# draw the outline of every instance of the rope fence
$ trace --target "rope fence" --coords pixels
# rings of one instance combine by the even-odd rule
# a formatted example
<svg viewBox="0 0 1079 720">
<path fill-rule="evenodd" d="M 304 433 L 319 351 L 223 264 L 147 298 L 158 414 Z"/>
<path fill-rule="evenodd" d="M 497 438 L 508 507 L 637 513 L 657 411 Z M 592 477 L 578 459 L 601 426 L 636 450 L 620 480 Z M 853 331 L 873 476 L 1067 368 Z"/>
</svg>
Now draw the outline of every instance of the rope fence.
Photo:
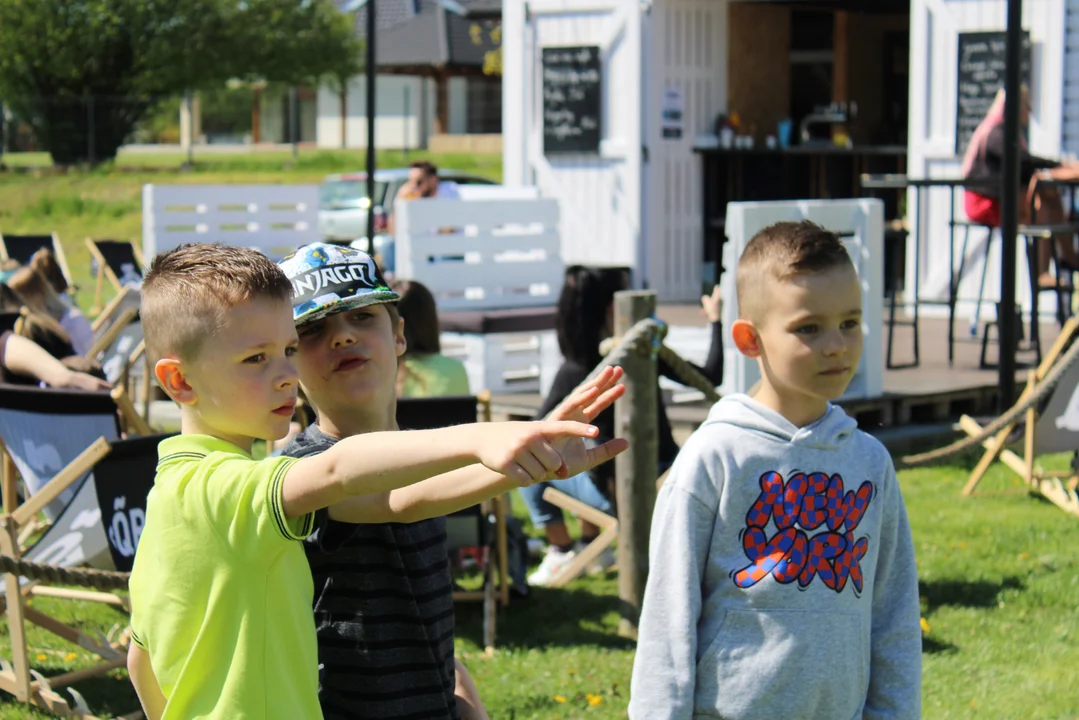
<svg viewBox="0 0 1079 720">
<path fill-rule="evenodd" d="M 0 572 L 52 583 L 90 587 L 101 590 L 127 589 L 130 574 L 126 573 L 80 568 L 66 568 L 58 566 L 30 562 L 0 554 Z"/>
</svg>

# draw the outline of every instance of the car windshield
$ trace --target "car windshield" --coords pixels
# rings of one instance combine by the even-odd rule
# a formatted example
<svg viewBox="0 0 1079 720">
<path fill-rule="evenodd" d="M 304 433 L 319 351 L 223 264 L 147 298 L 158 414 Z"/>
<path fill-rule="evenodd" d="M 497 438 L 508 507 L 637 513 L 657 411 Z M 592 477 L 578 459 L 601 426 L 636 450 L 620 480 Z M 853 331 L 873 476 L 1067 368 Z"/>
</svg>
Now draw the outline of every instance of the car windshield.
<svg viewBox="0 0 1079 720">
<path fill-rule="evenodd" d="M 360 208 L 362 199 L 367 198 L 367 182 L 364 178 L 359 180 L 335 180 L 324 182 L 320 187 L 320 205 L 326 209 Z M 375 205 L 382 205 L 386 193 L 387 183 L 375 180 Z"/>
</svg>

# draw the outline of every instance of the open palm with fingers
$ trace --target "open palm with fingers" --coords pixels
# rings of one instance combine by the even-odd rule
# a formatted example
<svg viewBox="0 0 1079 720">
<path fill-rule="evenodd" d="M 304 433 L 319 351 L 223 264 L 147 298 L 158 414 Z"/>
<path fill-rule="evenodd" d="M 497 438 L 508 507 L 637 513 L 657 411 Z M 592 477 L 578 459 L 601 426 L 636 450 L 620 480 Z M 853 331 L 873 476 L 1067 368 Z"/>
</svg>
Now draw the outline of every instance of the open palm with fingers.
<svg viewBox="0 0 1079 720">
<path fill-rule="evenodd" d="M 627 388 L 621 383 L 624 372 L 621 367 L 608 366 L 595 378 L 572 393 L 550 413 L 547 419 L 589 423 L 621 397 Z M 588 447 L 581 437 L 566 437 L 554 446 L 562 456 L 565 467 L 557 476 L 561 478 L 571 477 L 611 460 L 628 448 L 628 440 L 621 438 L 611 439 L 595 447 Z"/>
</svg>

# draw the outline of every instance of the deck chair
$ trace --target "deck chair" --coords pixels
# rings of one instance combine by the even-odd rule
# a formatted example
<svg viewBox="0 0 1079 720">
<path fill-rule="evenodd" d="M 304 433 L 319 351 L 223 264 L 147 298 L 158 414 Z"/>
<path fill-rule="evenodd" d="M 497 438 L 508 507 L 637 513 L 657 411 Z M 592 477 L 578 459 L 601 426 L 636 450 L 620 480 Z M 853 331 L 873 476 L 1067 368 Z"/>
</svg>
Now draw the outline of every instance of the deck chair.
<svg viewBox="0 0 1079 720">
<path fill-rule="evenodd" d="M 6 555 L 36 563 L 62 567 L 87 566 L 97 569 L 130 572 L 145 517 L 146 500 L 155 478 L 159 442 L 168 435 L 109 441 L 102 435 L 62 470 L 40 493 L 10 513 L 5 512 L 3 528 L 0 532 L 0 549 Z M 71 689 L 75 709 L 56 691 L 80 680 L 124 667 L 128 632 L 117 627 L 107 636 L 92 637 L 31 607 L 27 600 L 36 596 L 105 603 L 128 610 L 127 598 L 113 593 L 45 585 L 5 573 L 0 607 L 7 615 L 11 644 L 11 660 L 1 662 L 0 687 L 18 698 L 62 715 L 92 718 L 82 696 Z M 104 661 L 89 668 L 46 679 L 30 667 L 25 635 L 28 622 L 97 654 Z M 74 497 L 54 524 L 33 546 L 23 552 L 15 538 L 22 524 L 32 521 L 33 513 L 67 490 L 74 490 Z"/>
<path fill-rule="evenodd" d="M 62 244 L 54 232 L 49 234 L 18 235 L 10 234 L 0 234 L 0 260 L 12 259 L 23 265 L 27 265 L 36 251 L 45 248 L 52 250 L 69 286 L 74 290 L 75 284 L 70 269 L 67 263 Z"/>
<path fill-rule="evenodd" d="M 504 606 L 509 602 L 508 544 L 506 528 L 506 510 L 509 499 L 503 496 L 449 515 L 446 519 L 448 544 L 451 550 L 469 547 L 484 548 L 480 562 L 484 578 L 483 590 L 474 592 L 460 591 L 454 593 L 454 601 L 482 601 L 484 605 L 484 642 L 486 651 L 490 654 L 494 650 L 496 631 L 496 607 L 499 602 Z M 490 394 L 485 391 L 477 396 L 449 396 L 429 398 L 399 398 L 397 402 L 397 423 L 402 430 L 433 429 L 481 421 L 490 421 Z M 494 518 L 493 538 L 491 524 L 488 519 L 492 514 Z M 492 545 L 495 550 L 495 562 L 491 556 Z"/>
<path fill-rule="evenodd" d="M 141 294 L 138 289 L 133 289 L 129 287 L 123 287 L 97 315 L 91 325 L 95 338 L 99 337 L 108 330 L 111 325 L 127 313 L 130 309 L 134 309 L 137 313 L 140 308 Z"/>
<path fill-rule="evenodd" d="M 101 436 L 110 441 L 119 439 L 121 434 L 117 405 L 109 393 L 72 391 L 28 386 L 0 385 L 0 433 L 5 459 L 12 462 L 23 482 L 27 499 L 33 498 L 59 473 Z M 14 475 L 5 466 L 3 492 L 4 510 L 9 514 L 15 511 L 18 493 Z M 69 488 L 41 509 L 49 521 L 54 521 L 71 501 L 75 492 Z"/>
<path fill-rule="evenodd" d="M 99 362 L 108 382 L 115 384 L 125 377 L 126 372 L 129 376 L 135 369 L 136 362 L 141 359 L 145 349 L 144 333 L 140 322 L 136 320 L 121 326 L 108 344 L 92 357 Z"/>
<path fill-rule="evenodd" d="M 17 471 L 25 487 L 24 498 L 33 498 L 65 467 L 98 438 L 104 437 L 106 441 L 118 440 L 124 431 L 149 436 L 149 429 L 135 411 L 123 388 L 115 388 L 110 392 L 88 392 L 14 385 L 0 385 L 0 451 L 3 457 L 3 502 L 6 513 L 14 512 L 20 493 L 16 478 Z M 75 491 L 66 490 L 40 509 L 50 522 L 55 521 L 71 501 Z"/>
<path fill-rule="evenodd" d="M 128 307 L 121 312 L 115 320 L 111 323 L 100 333 L 96 335 L 92 346 L 86 353 L 86 357 L 102 362 L 103 357 L 115 350 L 114 346 L 119 345 L 132 349 L 142 340 L 141 323 L 136 322 L 139 316 L 139 312 L 136 308 Z"/>
<path fill-rule="evenodd" d="M 1041 408 L 1036 406 L 1027 410 L 1024 421 L 1022 456 L 1007 448 L 1008 439 L 1019 423 L 1008 425 L 982 443 L 986 451 L 972 473 L 962 493 L 971 496 L 991 464 L 998 459 L 1019 475 L 1031 492 L 1039 493 L 1067 512 L 1079 516 L 1079 388 L 1079 363 L 1075 363 L 1063 376 Z M 1033 393 L 1037 384 L 1049 374 L 1055 364 L 1072 343 L 1079 342 L 1079 318 L 1073 317 L 1066 321 L 1055 342 L 1037 368 L 1028 377 L 1028 384 L 1017 402 L 1021 403 Z M 1072 470 L 1063 474 L 1044 471 L 1037 463 L 1037 457 L 1052 453 L 1073 453 Z M 959 422 L 961 430 L 971 436 L 981 434 L 982 426 L 970 416 L 963 415 Z"/>
<path fill-rule="evenodd" d="M 128 287 L 138 290 L 141 286 L 145 266 L 140 250 L 130 241 L 85 238 L 85 243 L 92 257 L 96 262 L 95 293 L 92 313 L 100 310 L 105 280 L 107 279 L 117 293 Z"/>
</svg>

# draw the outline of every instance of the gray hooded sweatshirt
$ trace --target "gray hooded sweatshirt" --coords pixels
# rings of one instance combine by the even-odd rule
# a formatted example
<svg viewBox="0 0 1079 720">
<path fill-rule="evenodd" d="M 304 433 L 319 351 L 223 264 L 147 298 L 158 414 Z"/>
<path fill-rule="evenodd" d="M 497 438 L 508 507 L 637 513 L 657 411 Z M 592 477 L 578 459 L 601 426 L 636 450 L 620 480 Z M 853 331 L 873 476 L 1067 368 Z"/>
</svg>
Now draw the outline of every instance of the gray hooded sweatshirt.
<svg viewBox="0 0 1079 720">
<path fill-rule="evenodd" d="M 892 459 L 879 441 L 856 429 L 856 422 L 834 405 L 811 426 L 800 428 L 744 394 L 723 398 L 682 448 L 659 495 L 651 530 L 650 565 L 631 686 L 630 719 L 643 720 L 674 718 L 872 720 L 919 718 L 921 707 L 921 639 L 917 577 L 910 530 Z"/>
</svg>

